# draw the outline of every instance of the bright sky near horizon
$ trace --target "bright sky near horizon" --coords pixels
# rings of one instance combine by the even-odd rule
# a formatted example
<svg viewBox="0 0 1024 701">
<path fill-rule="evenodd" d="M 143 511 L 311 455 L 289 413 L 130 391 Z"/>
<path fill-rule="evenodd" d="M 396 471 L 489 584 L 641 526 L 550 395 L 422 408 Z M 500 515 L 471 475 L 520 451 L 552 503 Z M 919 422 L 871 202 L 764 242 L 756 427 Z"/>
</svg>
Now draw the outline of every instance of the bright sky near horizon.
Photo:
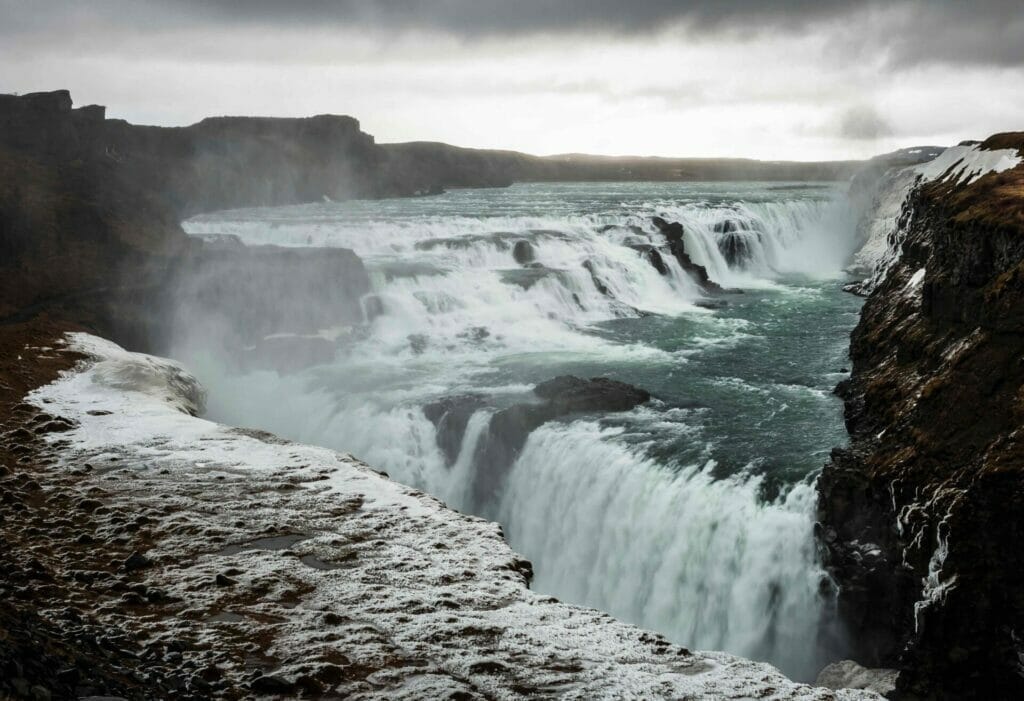
<svg viewBox="0 0 1024 701">
<path fill-rule="evenodd" d="M 295 0 L 95 0 L 88 2 L 0 0 L 0 93 L 69 88 L 77 104 L 105 103 L 109 115 L 140 123 L 180 125 L 221 114 L 289 116 L 335 113 L 352 115 L 380 142 L 418 140 L 546 154 L 571 152 L 808 160 L 860 158 L 910 145 L 945 145 L 999 131 L 1024 130 L 1024 0 L 849 2 L 823 0 L 723 0 L 703 3 L 667 0 L 433 0 Z"/>
</svg>

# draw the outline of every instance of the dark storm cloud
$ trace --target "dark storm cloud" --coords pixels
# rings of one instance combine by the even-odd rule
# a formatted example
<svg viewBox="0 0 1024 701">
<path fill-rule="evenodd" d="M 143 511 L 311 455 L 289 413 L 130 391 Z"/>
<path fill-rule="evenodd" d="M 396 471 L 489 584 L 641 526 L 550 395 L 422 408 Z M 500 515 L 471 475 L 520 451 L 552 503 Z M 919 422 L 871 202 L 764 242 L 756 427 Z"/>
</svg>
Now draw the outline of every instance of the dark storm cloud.
<svg viewBox="0 0 1024 701">
<path fill-rule="evenodd" d="M 683 40 L 720 33 L 802 33 L 821 23 L 832 23 L 838 46 L 851 55 L 884 52 L 893 66 L 935 62 L 1024 66 L 1024 2 L 1020 0 L 853 0 L 721 0 L 702 2 L 679 0 L 94 0 L 88 3 L 60 1 L 33 2 L 0 0 L 0 37 L 31 33 L 60 38 L 53 30 L 73 31 L 78 27 L 105 27 L 112 32 L 125 29 L 143 33 L 157 29 L 227 29 L 257 26 L 302 28 L 345 27 L 386 35 L 412 30 L 440 33 L 466 39 L 520 36 L 538 34 L 562 36 L 569 42 L 588 32 L 634 36 L 686 28 L 689 32 Z"/>
</svg>

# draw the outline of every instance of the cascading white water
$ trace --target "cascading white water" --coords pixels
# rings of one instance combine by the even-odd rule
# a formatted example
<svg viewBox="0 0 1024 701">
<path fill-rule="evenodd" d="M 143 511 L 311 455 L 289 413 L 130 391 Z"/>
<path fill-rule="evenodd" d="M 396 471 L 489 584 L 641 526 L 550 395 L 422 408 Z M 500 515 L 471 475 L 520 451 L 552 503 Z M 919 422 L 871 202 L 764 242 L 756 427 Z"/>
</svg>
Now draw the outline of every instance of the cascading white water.
<svg viewBox="0 0 1024 701">
<path fill-rule="evenodd" d="M 210 387 L 210 416 L 229 423 L 259 426 L 289 437 L 345 450 L 458 508 L 501 520 L 512 545 L 535 562 L 537 588 L 666 633 L 677 642 L 770 660 L 799 678 L 812 678 L 821 662 L 817 645 L 825 606 L 813 546 L 813 488 L 803 479 L 787 482 L 778 498 L 764 499 L 763 455 L 746 455 L 723 476 L 713 467 L 718 454 L 729 449 L 729 437 L 713 426 L 714 410 L 671 408 L 677 384 L 703 358 L 760 338 L 757 321 L 695 307 L 703 293 L 667 250 L 650 217 L 655 214 L 684 224 L 686 251 L 720 284 L 771 291 L 783 310 L 820 296 L 816 288 L 786 287 L 778 278 L 794 271 L 820 277 L 837 275 L 850 249 L 842 205 L 816 191 L 797 197 L 762 189 L 736 197 L 680 196 L 668 191 L 651 201 L 652 185 L 629 185 L 630 189 L 596 186 L 524 186 L 506 191 L 456 193 L 440 199 L 364 204 L 329 204 L 221 213 L 185 223 L 191 233 L 235 233 L 247 243 L 352 247 L 365 262 L 373 287 L 375 315 L 363 329 L 334 330 L 339 352 L 333 363 L 290 374 L 262 371 L 238 375 L 200 339 L 181 338 L 178 353 Z M 526 400 L 533 383 L 562 374 L 609 375 L 645 387 L 664 400 L 626 415 L 546 424 L 532 433 L 492 502 L 475 504 L 470 488 L 493 406 L 471 414 L 452 465 L 439 448 L 436 430 L 422 410 L 431 400 L 464 393 L 487 396 L 495 407 Z M 700 390 L 736 403 L 738 421 L 749 401 L 756 411 L 777 399 L 737 390 L 734 361 L 726 357 Z M 788 393 L 771 411 L 792 412 L 803 401 L 807 414 L 838 411 L 824 391 L 796 393 L 784 383 Z M 720 241 L 740 231 L 750 243 L 730 266 Z M 647 325 L 623 334 L 604 323 L 614 319 Z M 666 275 L 647 259 L 649 247 L 660 248 Z M 516 260 L 516 242 L 529 242 L 529 261 Z M 676 443 L 696 454 L 665 457 Z M 738 302 L 757 308 L 757 297 L 750 293 Z M 763 441 L 790 440 L 789 436 L 764 435 Z"/>
<path fill-rule="evenodd" d="M 811 525 L 815 500 L 813 487 L 801 482 L 776 502 L 763 503 L 759 497 L 760 478 L 714 479 L 711 464 L 691 465 L 674 472 L 645 455 L 642 447 L 625 445 L 613 439 L 622 429 L 606 428 L 588 420 L 565 425 L 551 424 L 534 431 L 513 470 L 498 513 L 511 541 L 537 559 L 536 586 L 568 600 L 594 602 L 614 615 L 663 632 L 699 649 L 725 649 L 752 658 L 768 658 L 801 678 L 811 678 L 824 663 L 807 647 L 822 619 L 818 599 L 823 576 L 816 565 Z"/>
</svg>

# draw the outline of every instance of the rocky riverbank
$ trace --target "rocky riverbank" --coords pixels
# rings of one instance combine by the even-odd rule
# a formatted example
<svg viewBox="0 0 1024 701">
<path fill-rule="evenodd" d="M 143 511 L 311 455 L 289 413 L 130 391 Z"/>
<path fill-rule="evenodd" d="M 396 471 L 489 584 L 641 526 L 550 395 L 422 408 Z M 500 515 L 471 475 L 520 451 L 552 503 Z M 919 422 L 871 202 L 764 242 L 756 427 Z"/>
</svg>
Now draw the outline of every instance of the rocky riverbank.
<svg viewBox="0 0 1024 701">
<path fill-rule="evenodd" d="M 1024 527 L 1020 506 L 1024 493 L 1024 460 L 1019 433 L 1022 419 L 1024 324 L 1024 135 L 1017 132 L 950 149 L 934 161 L 891 179 L 905 188 L 883 243 L 874 242 L 879 265 L 865 286 L 870 292 L 851 340 L 852 378 L 838 387 L 852 441 L 849 448 L 835 451 L 819 482 L 821 535 L 827 562 L 840 587 L 840 606 L 863 664 L 900 667 L 899 699 L 1004 699 L 1024 697 L 1024 565 L 1020 545 Z"/>
</svg>

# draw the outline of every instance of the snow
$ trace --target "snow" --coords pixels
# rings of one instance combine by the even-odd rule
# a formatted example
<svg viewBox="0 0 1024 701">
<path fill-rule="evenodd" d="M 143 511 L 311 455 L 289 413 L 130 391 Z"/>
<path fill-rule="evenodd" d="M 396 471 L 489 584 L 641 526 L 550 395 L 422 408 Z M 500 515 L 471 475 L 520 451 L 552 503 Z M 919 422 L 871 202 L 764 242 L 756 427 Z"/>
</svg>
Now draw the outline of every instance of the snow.
<svg viewBox="0 0 1024 701">
<path fill-rule="evenodd" d="M 1016 149 L 986 150 L 981 149 L 978 144 L 950 147 L 933 160 L 913 167 L 913 171 L 921 176 L 923 182 L 930 182 L 938 180 L 949 181 L 963 185 L 972 183 L 989 172 L 1001 172 L 1017 166 L 1023 160 Z"/>
<path fill-rule="evenodd" d="M 1015 149 L 985 150 L 975 144 L 952 147 L 944 150 L 934 160 L 890 172 L 880 183 L 879 190 L 861 225 L 865 235 L 865 243 L 855 255 L 852 268 L 870 271 L 869 275 L 858 287 L 862 293 L 869 293 L 883 281 L 901 256 L 903 241 L 912 216 L 904 216 L 904 207 L 911 193 L 923 183 L 938 181 L 951 182 L 959 186 L 971 184 L 987 173 L 1004 171 L 1017 166 L 1024 160 Z"/>
<path fill-rule="evenodd" d="M 147 554 L 156 564 L 145 573 L 146 585 L 160 587 L 185 602 L 176 615 L 117 618 L 137 622 L 138 635 L 152 639 L 192 639 L 214 651 L 228 679 L 251 679 L 251 672 L 226 662 L 239 638 L 272 664 L 272 674 L 288 679 L 314 675 L 330 661 L 361 672 L 345 676 L 334 691 L 349 698 L 447 698 L 460 691 L 469 698 L 657 699 L 879 699 L 872 691 L 833 691 L 791 682 L 771 666 L 715 652 L 690 652 L 598 611 L 567 605 L 528 589 L 528 564 L 508 547 L 497 524 L 452 511 L 433 497 L 393 482 L 350 456 L 196 418 L 204 396 L 198 383 L 177 363 L 132 352 L 88 334 L 69 334 L 68 345 L 89 358 L 79 368 L 31 394 L 28 400 L 79 423 L 77 428 L 49 438 L 71 443 L 60 452 L 64 470 L 89 462 L 95 468 L 83 478 L 82 489 L 102 490 L 108 510 L 151 515 L 154 545 Z M 235 586 L 209 586 L 216 574 L 229 571 Z M 288 545 L 276 550 L 263 539 L 288 535 Z"/>
</svg>

